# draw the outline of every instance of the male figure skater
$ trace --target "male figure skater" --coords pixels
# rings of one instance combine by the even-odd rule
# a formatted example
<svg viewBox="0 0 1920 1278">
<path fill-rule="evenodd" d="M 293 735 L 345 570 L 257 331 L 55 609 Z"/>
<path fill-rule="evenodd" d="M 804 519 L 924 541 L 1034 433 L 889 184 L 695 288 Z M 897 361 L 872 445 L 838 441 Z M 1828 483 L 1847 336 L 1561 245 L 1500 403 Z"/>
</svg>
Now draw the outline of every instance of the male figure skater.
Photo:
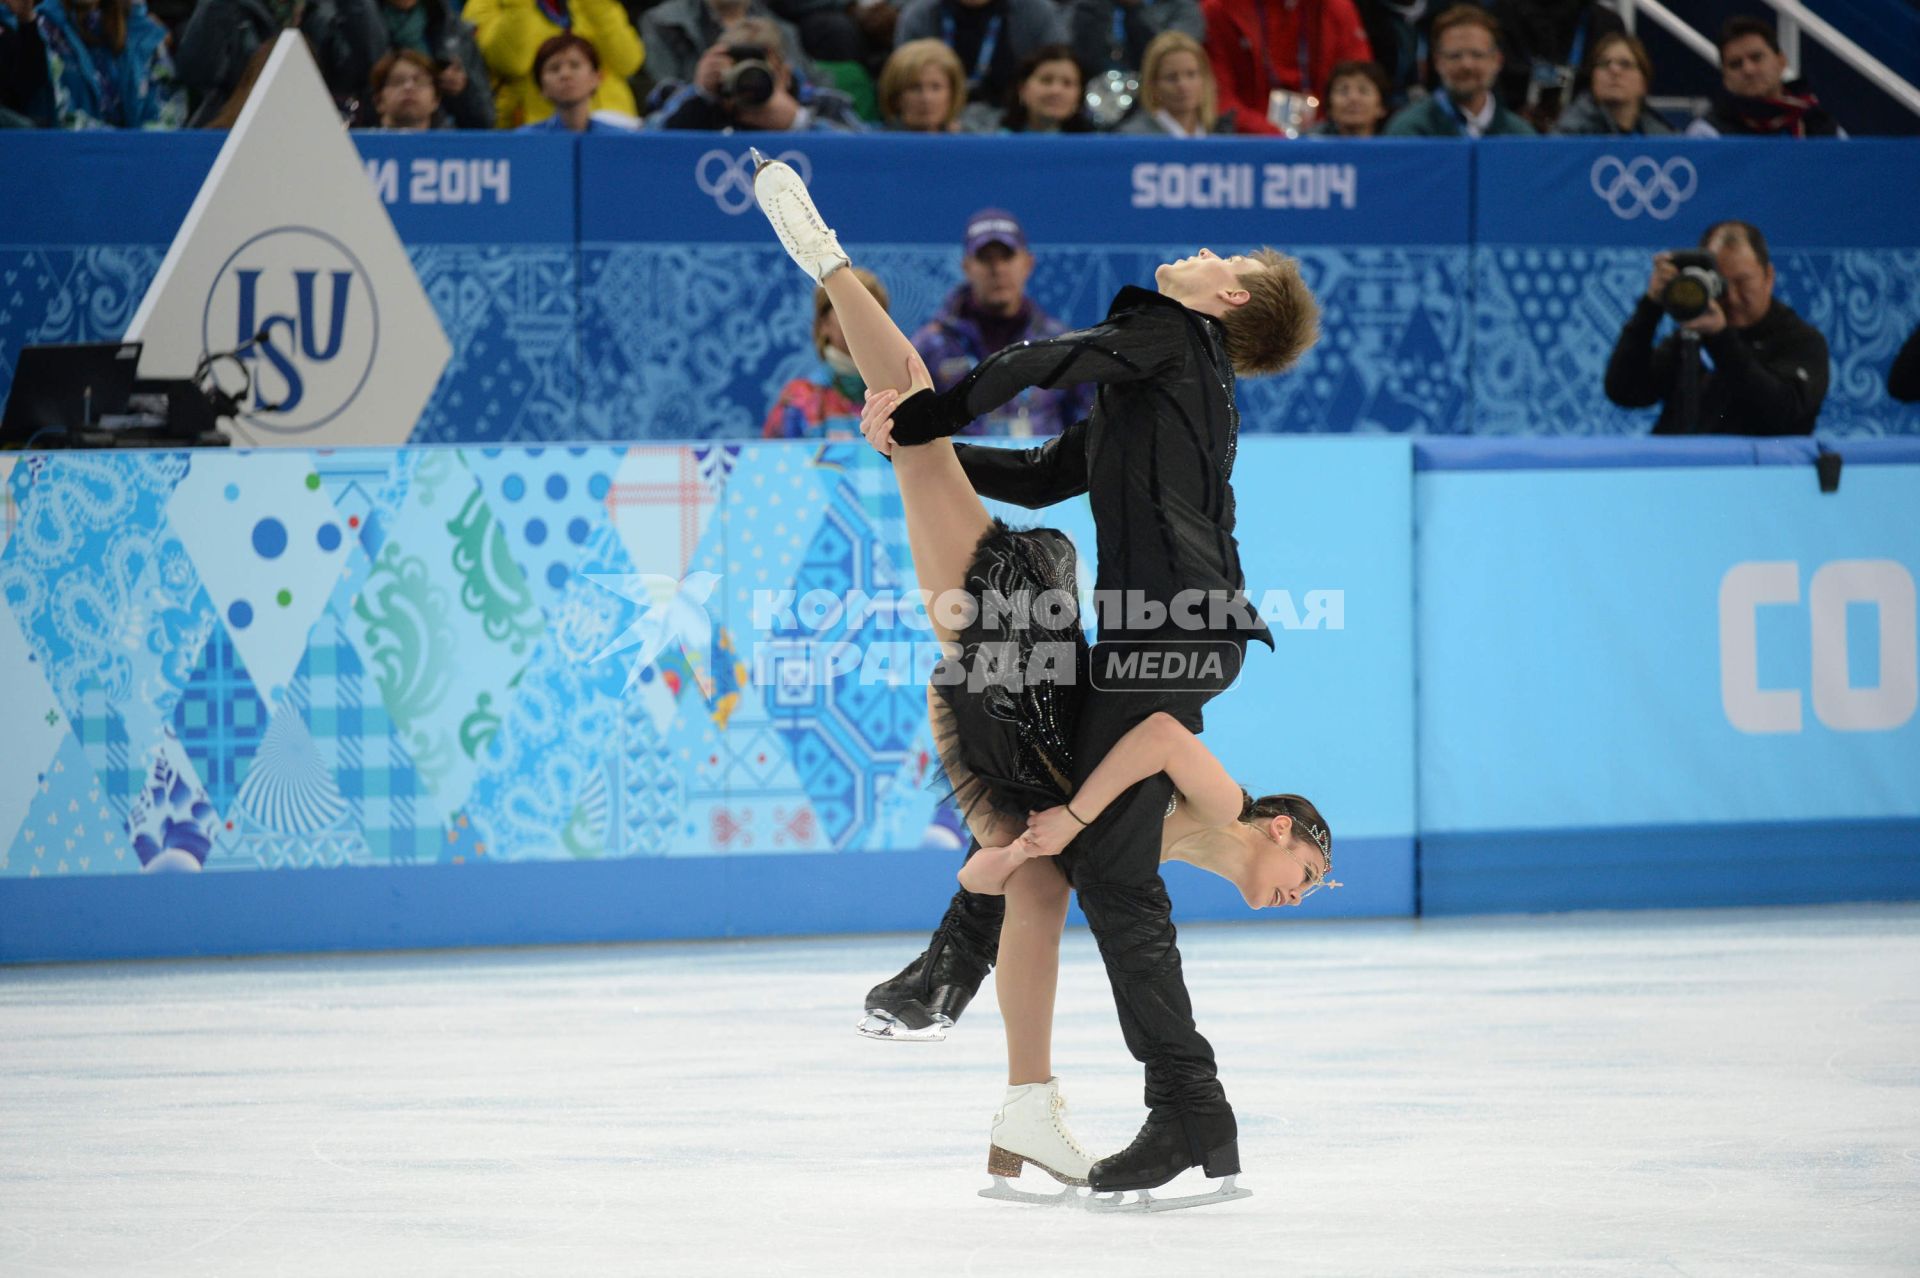
<svg viewBox="0 0 1920 1278">
<path fill-rule="evenodd" d="M 962 464 L 979 494 L 1035 508 L 1088 492 L 1096 527 L 1100 640 L 1092 651 L 1074 743 L 1076 789 L 1129 729 L 1160 710 L 1198 734 L 1203 704 L 1235 680 L 1247 641 L 1273 639 L 1244 596 L 1230 476 L 1237 440 L 1234 375 L 1274 372 L 1291 364 L 1317 336 L 1317 307 L 1294 262 L 1272 252 L 1223 260 L 1204 250 L 1156 271 L 1157 292 L 1128 286 L 1115 297 L 1105 323 L 1053 339 L 1005 348 L 944 394 L 922 391 L 899 401 L 893 412 L 892 443 L 905 447 L 947 436 L 1025 389 L 1094 381 L 1099 388 L 1091 415 L 1036 450 L 961 447 Z M 1094 1163 L 1088 1182 L 1098 1191 L 1151 1189 L 1198 1165 L 1212 1178 L 1238 1174 L 1237 1128 L 1208 1044 L 1194 1024 L 1159 863 L 1161 826 L 1174 790 L 1166 775 L 1157 773 L 1106 807 L 1059 858 L 1103 953 L 1126 1043 L 1145 1069 L 1148 1119 L 1128 1149 Z M 760 169 L 755 192 L 790 255 L 818 281 L 849 263 L 792 169 L 774 163 Z"/>
</svg>

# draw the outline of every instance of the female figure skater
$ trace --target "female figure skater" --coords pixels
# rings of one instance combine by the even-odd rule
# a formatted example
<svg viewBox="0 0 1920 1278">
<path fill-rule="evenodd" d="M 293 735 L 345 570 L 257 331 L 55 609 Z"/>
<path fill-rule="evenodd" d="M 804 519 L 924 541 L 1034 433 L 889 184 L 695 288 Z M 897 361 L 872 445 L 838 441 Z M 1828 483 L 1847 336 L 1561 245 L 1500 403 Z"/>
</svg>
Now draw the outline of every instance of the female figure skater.
<svg viewBox="0 0 1920 1278">
<path fill-rule="evenodd" d="M 1017 535 L 990 523 L 975 491 L 1034 506 L 1090 491 L 1098 538 L 1102 639 L 1078 667 L 1078 617 L 1011 624 L 1005 609 L 984 609 L 957 631 L 934 620 L 939 637 L 960 647 L 930 689 L 938 744 L 982 853 L 969 882 L 1005 893 L 1007 918 L 998 947 L 1014 1089 L 995 1126 L 1000 1168 L 1031 1160 L 1071 1183 L 1076 1146 L 1065 1132 L 1046 1057 L 1068 881 L 1073 884 L 1103 954 L 1127 1045 L 1146 1070 L 1149 1117 L 1127 1150 L 1089 1166 L 1085 1179 L 1097 1190 L 1152 1189 L 1197 1164 L 1215 1178 L 1239 1173 L 1235 1125 L 1206 1042 L 1195 1028 L 1158 868 L 1169 811 L 1191 823 L 1174 830 L 1192 856 L 1253 885 L 1255 905 L 1300 899 L 1328 870 L 1326 825 L 1303 799 L 1286 801 L 1261 826 L 1238 821 L 1250 805 L 1193 739 L 1204 702 L 1233 681 L 1248 638 L 1272 639 L 1244 598 L 1228 480 L 1237 426 L 1231 377 L 1285 367 L 1313 340 L 1315 308 L 1294 264 L 1274 253 L 1223 260 L 1206 251 L 1158 269 L 1159 293 L 1124 288 L 1102 326 L 999 352 L 952 390 L 937 396 L 910 345 L 847 269 L 849 262 L 790 167 L 761 163 L 755 193 L 791 256 L 828 290 L 861 374 L 875 393 L 862 427 L 895 461 L 918 576 L 934 592 L 961 582 L 976 601 L 1009 585 L 1071 590 L 1072 548 L 1056 530 Z M 954 448 L 944 437 L 1024 388 L 1087 381 L 1101 385 L 1093 416 L 1029 454 Z M 1011 632 L 1021 656 L 1047 649 L 1045 677 L 1006 679 L 1003 659 L 982 677 L 982 644 Z M 1169 767 L 1193 789 L 1178 803 Z M 1201 1202 L 1239 1196 L 1230 1183 Z M 1025 826 L 1020 809 L 1044 806 Z"/>
</svg>

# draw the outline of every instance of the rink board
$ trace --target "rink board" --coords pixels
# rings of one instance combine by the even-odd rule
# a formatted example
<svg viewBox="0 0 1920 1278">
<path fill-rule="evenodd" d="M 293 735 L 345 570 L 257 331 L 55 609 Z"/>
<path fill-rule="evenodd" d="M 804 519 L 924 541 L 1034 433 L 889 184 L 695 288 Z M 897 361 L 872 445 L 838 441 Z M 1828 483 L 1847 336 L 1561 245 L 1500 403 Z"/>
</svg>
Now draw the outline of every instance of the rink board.
<svg viewBox="0 0 1920 1278">
<path fill-rule="evenodd" d="M 1323 339 L 1291 375 L 1242 384 L 1243 424 L 1247 432 L 1634 437 L 1649 428 L 1655 410 L 1617 408 L 1599 394 L 1608 351 L 1645 285 L 1650 252 L 1688 246 L 1717 217 L 1754 218 L 1768 234 L 1780 298 L 1826 335 L 1834 363 L 1821 429 L 1854 438 L 1920 432 L 1920 415 L 1890 400 L 1884 387 L 1894 353 L 1920 318 L 1920 236 L 1904 210 L 1920 206 L 1920 140 L 1817 140 L 1788 149 L 1760 139 L 1329 140 L 1276 152 L 1266 139 L 812 136 L 770 142 L 807 174 L 848 249 L 888 285 L 894 317 L 909 331 L 933 318 L 958 282 L 961 228 L 981 205 L 1007 207 L 1022 221 L 1037 256 L 1028 291 L 1039 306 L 1074 327 L 1100 320 L 1119 285 L 1146 282 L 1169 256 L 1271 243 L 1298 257 L 1321 304 Z M 367 131 L 352 135 L 454 350 L 410 442 L 484 444 L 752 437 L 787 381 L 812 373 L 810 284 L 794 270 L 752 206 L 744 142 L 701 132 L 575 137 L 474 130 L 398 135 Z M 22 344 L 121 339 L 219 148 L 218 134 L 0 133 L 0 199 L 17 189 L 0 241 L 0 394 Z M 98 190 L 140 191 L 140 200 L 98 200 Z M 1820 202 L 1782 198 L 1793 191 L 1821 191 Z"/>
<path fill-rule="evenodd" d="M 5 459 L 9 539 L 0 554 L 0 677 L 7 689 L 0 795 L 0 954 L 12 959 L 824 932 L 921 927 L 940 915 L 964 846 L 937 780 L 920 661 L 931 657 L 891 473 L 864 445 L 760 444 L 53 456 Z M 1238 685 L 1208 711 L 1206 740 L 1249 789 L 1309 793 L 1331 820 L 1350 887 L 1315 899 L 1312 914 L 1405 915 L 1414 912 L 1411 469 L 1406 441 L 1248 441 L 1241 465 L 1247 574 L 1255 595 L 1274 594 L 1277 652 L 1256 648 Z M 1194 872 L 1180 892 L 1185 919 L 1244 916 L 1237 893 Z M 1046 512 L 1001 510 L 1021 523 L 1062 526 L 1078 543 L 1090 589 L 1093 528 L 1083 499 Z"/>
<path fill-rule="evenodd" d="M 867 656 L 916 636 L 899 609 L 784 617 L 759 591 L 899 593 L 913 586 L 891 477 L 861 446 L 750 444 L 526 449 L 82 455 L 0 459 L 8 499 L 0 559 L 0 957 L 10 960 L 924 929 L 951 893 L 961 844 L 931 782 L 922 685 L 860 669 L 809 680 L 790 660 L 820 644 Z M 1851 445 L 1839 492 L 1818 493 L 1808 444 L 1535 445 L 1248 439 L 1236 475 L 1249 593 L 1278 596 L 1275 652 L 1254 648 L 1241 683 L 1207 710 L 1207 742 L 1250 788 L 1306 792 L 1330 818 L 1342 887 L 1278 918 L 1904 898 L 1920 895 L 1920 731 L 1912 712 L 1920 467 L 1897 445 Z M 1248 917 L 1230 886 L 1179 865 L 1168 870 L 1182 920 Z M 1062 526 L 1091 558 L 1091 524 L 1083 501 L 1019 518 Z M 655 613 L 672 622 L 640 656 L 613 641 Z"/>
<path fill-rule="evenodd" d="M 9 962 L 499 946 L 887 932 L 910 933 L 917 949 L 956 889 L 953 858 L 924 855 L 807 855 L 618 860 L 575 865 L 505 864 L 481 867 L 360 868 L 247 874 L 0 880 L 0 958 Z M 1353 888 L 1315 896 L 1299 912 L 1252 914 L 1225 881 L 1181 865 L 1167 868 L 1176 924 L 1254 919 L 1267 922 L 1339 915 L 1388 917 L 1411 915 L 1412 839 L 1357 839 L 1342 849 L 1342 872 Z M 1068 926 L 1085 926 L 1076 905 Z"/>
<path fill-rule="evenodd" d="M 1920 723 L 1916 703 L 1915 587 L 1920 571 L 1920 466 L 1898 444 L 1850 447 L 1837 493 L 1818 491 L 1808 441 L 1642 441 L 1636 465 L 1610 467 L 1587 445 L 1562 458 L 1546 443 L 1426 445 L 1417 488 L 1421 900 L 1424 913 L 1897 899 L 1920 895 Z"/>
</svg>

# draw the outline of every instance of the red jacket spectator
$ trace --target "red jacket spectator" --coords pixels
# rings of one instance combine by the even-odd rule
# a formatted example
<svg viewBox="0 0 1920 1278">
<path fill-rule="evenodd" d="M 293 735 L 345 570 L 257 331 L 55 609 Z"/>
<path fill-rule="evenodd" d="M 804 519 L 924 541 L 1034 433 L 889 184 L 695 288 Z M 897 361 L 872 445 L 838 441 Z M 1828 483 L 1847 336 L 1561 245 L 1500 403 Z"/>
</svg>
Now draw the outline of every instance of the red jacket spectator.
<svg viewBox="0 0 1920 1278">
<path fill-rule="evenodd" d="M 1325 100 L 1332 67 L 1344 61 L 1372 61 L 1373 53 L 1353 0 L 1200 0 L 1206 27 L 1206 45 L 1219 89 L 1221 110 L 1233 116 L 1240 132 L 1275 133 L 1268 120 L 1269 93 L 1273 88 L 1310 92 Z M 1302 59 L 1308 66 L 1303 77 Z"/>
</svg>

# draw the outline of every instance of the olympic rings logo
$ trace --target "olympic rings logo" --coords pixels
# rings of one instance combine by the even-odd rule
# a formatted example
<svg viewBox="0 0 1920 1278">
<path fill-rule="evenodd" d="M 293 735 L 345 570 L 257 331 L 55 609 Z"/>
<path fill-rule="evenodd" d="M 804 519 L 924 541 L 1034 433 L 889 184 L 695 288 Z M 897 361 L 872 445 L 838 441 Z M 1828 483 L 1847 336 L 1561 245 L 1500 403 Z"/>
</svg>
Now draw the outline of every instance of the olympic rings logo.
<svg viewBox="0 0 1920 1278">
<path fill-rule="evenodd" d="M 728 215 L 739 216 L 755 206 L 752 178 L 754 171 L 750 155 L 735 156 L 721 150 L 713 150 L 703 154 L 696 163 L 695 178 L 701 191 L 714 198 L 720 209 Z M 811 182 L 810 162 L 804 154 L 788 150 L 775 157 L 791 165 L 805 184 Z"/>
<path fill-rule="evenodd" d="M 1607 155 L 1594 163 L 1590 176 L 1591 188 L 1611 209 L 1617 217 L 1630 220 L 1644 213 L 1656 220 L 1669 220 L 1695 193 L 1699 185 L 1697 170 L 1685 157 L 1674 157 L 1662 164 L 1651 157 L 1641 156 L 1625 161 Z"/>
</svg>

